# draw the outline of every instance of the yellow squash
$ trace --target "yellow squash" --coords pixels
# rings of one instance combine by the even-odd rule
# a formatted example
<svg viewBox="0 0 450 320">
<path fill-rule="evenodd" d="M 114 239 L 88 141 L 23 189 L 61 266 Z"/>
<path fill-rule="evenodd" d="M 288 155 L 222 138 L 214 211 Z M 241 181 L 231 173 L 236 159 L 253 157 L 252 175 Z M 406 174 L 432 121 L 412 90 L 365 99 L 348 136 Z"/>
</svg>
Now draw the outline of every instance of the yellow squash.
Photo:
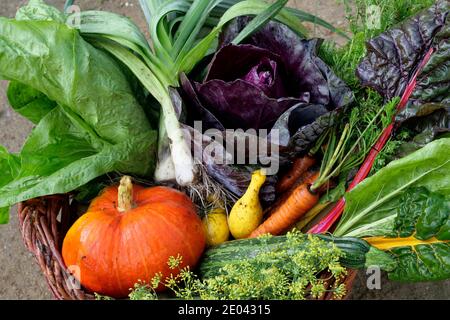
<svg viewBox="0 0 450 320">
<path fill-rule="evenodd" d="M 229 236 L 229 230 L 228 226 L 226 213 L 225 209 L 221 208 L 215 208 L 210 211 L 202 220 L 206 236 L 206 242 L 208 246 L 214 246 L 222 243 L 228 240 Z"/>
<path fill-rule="evenodd" d="M 257 170 L 253 172 L 250 184 L 246 192 L 235 204 L 232 209 L 228 218 L 228 223 L 230 231 L 234 238 L 238 239 L 245 238 L 261 224 L 263 216 L 263 211 L 259 199 L 259 192 L 265 181 L 266 177 L 262 170 Z"/>
</svg>

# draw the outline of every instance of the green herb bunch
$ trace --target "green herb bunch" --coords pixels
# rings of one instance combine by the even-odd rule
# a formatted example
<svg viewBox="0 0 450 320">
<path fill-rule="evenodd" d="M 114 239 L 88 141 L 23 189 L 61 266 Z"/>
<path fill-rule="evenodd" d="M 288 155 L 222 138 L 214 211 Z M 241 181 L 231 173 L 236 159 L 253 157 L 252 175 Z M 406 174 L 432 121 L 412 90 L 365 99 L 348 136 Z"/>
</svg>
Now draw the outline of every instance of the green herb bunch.
<svg viewBox="0 0 450 320">
<path fill-rule="evenodd" d="M 345 286 L 342 282 L 347 270 L 339 264 L 339 259 L 344 253 L 333 243 L 328 243 L 316 237 L 305 236 L 298 232 L 292 232 L 288 234 L 287 248 L 305 244 L 305 249 L 293 254 L 286 249 L 276 251 L 264 252 L 255 257 L 227 264 L 222 268 L 217 276 L 200 280 L 189 268 L 182 268 L 176 277 L 172 275 L 164 280 L 158 275 L 148 283 L 138 282 L 130 293 L 130 300 L 147 300 L 158 299 L 155 290 L 161 283 L 173 292 L 177 299 L 201 299 L 205 300 L 214 299 L 295 299 L 318 298 L 329 292 L 333 293 L 334 298 L 342 298 L 346 292 Z M 169 259 L 168 265 L 171 269 L 176 270 L 183 260 L 179 257 Z"/>
</svg>

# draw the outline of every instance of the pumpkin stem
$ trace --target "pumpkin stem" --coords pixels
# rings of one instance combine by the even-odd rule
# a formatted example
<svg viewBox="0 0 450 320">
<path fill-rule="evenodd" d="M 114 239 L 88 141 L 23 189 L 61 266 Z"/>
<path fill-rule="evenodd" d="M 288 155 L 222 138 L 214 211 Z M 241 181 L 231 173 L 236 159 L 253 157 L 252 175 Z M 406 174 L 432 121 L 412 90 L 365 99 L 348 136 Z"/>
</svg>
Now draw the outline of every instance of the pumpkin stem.
<svg viewBox="0 0 450 320">
<path fill-rule="evenodd" d="M 118 211 L 121 212 L 125 212 L 130 210 L 133 206 L 133 187 L 131 179 L 129 176 L 123 176 L 120 181 L 120 184 L 118 188 Z"/>
</svg>

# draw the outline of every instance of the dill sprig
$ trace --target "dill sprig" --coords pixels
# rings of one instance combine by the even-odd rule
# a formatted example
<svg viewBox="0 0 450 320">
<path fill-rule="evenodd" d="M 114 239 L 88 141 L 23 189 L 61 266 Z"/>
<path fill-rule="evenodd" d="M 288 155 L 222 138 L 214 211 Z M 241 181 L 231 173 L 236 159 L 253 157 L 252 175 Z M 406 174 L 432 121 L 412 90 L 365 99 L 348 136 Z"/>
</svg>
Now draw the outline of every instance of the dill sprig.
<svg viewBox="0 0 450 320">
<path fill-rule="evenodd" d="M 205 300 L 214 299 L 294 299 L 321 298 L 325 293 L 330 292 L 338 299 L 343 297 L 346 293 L 345 287 L 342 281 L 346 274 L 346 269 L 340 265 L 339 260 L 344 254 L 334 243 L 325 242 L 317 237 L 303 235 L 298 232 L 292 232 L 287 235 L 287 248 L 305 244 L 305 249 L 293 254 L 287 249 L 265 252 L 251 258 L 229 263 L 222 267 L 218 275 L 210 278 L 200 279 L 188 268 L 182 268 L 177 275 L 172 275 L 164 280 L 159 278 L 150 285 L 143 282 L 138 282 L 130 294 L 130 299 L 152 300 L 158 297 L 153 290 L 161 283 L 174 293 L 175 297 L 179 299 L 201 299 Z M 171 257 L 169 265 L 174 271 L 181 263 L 181 258 L 175 259 Z"/>
</svg>

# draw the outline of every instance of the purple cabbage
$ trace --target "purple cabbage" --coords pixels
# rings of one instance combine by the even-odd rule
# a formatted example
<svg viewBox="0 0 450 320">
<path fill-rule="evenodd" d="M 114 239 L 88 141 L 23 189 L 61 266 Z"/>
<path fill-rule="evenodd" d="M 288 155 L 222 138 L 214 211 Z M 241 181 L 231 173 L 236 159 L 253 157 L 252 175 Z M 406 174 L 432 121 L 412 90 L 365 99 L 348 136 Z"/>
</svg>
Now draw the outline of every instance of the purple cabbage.
<svg viewBox="0 0 450 320">
<path fill-rule="evenodd" d="M 279 141 L 272 140 L 271 143 L 279 143 L 281 151 L 279 158 L 281 167 L 289 158 L 305 151 L 313 144 L 323 131 L 332 125 L 336 114 L 353 100 L 353 94 L 346 84 L 334 74 L 330 68 L 316 55 L 322 40 L 318 39 L 303 39 L 287 27 L 277 22 L 271 22 L 248 38 L 243 44 L 235 45 L 231 43 L 236 36 L 247 24 L 250 18 L 242 17 L 234 20 L 226 27 L 220 37 L 219 48 L 208 65 L 205 76 L 196 82 L 181 74 L 181 95 L 185 103 L 187 117 L 185 123 L 190 126 L 197 120 L 202 121 L 203 131 L 214 127 L 222 132 L 226 129 L 271 129 L 271 139 L 275 133 L 274 129 L 279 130 Z M 199 159 L 203 163 L 209 174 L 237 196 L 242 196 L 250 182 L 252 166 L 217 164 L 207 159 Z M 274 187 L 276 176 L 269 177 L 261 193 L 261 199 L 267 205 L 275 199 Z"/>
<path fill-rule="evenodd" d="M 322 41 L 318 39 L 305 40 L 301 38 L 294 32 L 284 25 L 276 22 L 270 22 L 247 39 L 244 44 L 236 45 L 230 43 L 246 25 L 251 18 L 242 17 L 236 19 L 229 24 L 221 35 L 219 48 L 209 65 L 205 79 L 200 82 L 190 81 L 186 77 L 182 77 L 182 94 L 192 118 L 187 121 L 202 120 L 204 129 L 213 128 L 271 129 L 283 113 L 288 112 L 287 118 L 296 109 L 294 120 L 279 123 L 289 124 L 287 140 L 304 126 L 312 123 L 320 116 L 332 110 L 343 107 L 352 101 L 353 96 L 350 90 L 317 55 L 317 51 Z"/>
</svg>

